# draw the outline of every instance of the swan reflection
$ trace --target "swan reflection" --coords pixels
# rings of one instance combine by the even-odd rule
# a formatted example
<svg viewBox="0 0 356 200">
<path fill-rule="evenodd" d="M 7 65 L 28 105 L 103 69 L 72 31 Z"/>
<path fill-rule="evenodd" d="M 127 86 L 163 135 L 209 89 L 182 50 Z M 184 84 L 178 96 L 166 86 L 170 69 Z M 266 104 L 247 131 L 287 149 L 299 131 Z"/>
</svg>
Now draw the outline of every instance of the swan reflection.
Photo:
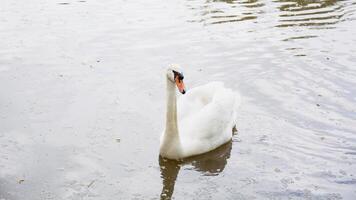
<svg viewBox="0 0 356 200">
<path fill-rule="evenodd" d="M 227 163 L 227 161 L 230 157 L 232 146 L 232 141 L 231 141 L 210 152 L 201 155 L 195 156 L 179 161 L 166 159 L 160 156 L 159 158 L 159 162 L 162 180 L 163 180 L 163 185 L 161 195 L 161 200 L 171 199 L 174 189 L 176 179 L 180 170 L 182 166 L 187 165 L 192 166 L 191 170 L 196 170 L 206 176 L 214 176 L 219 175 L 219 173 L 223 171 Z"/>
</svg>

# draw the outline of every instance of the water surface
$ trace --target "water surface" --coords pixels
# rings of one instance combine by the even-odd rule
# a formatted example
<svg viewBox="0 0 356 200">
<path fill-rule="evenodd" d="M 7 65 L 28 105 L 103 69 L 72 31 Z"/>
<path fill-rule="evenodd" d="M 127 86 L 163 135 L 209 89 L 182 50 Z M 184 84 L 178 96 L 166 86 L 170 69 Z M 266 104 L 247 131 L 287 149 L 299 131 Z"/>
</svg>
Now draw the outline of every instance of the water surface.
<svg viewBox="0 0 356 200">
<path fill-rule="evenodd" d="M 18 200 L 23 199 L 277 199 L 356 199 L 356 193 L 356 36 L 356 3 L 352 0 L 337 1 L 333 0 L 249 0 L 233 1 L 205 0 L 165 1 L 161 0 L 141 1 L 88 0 L 84 1 L 15 1 L 5 0 L 0 3 L 0 144 L 0 199 Z M 225 85 L 239 92 L 243 98 L 238 117 L 238 133 L 230 143 L 211 153 L 180 162 L 165 160 L 158 156 L 159 137 L 164 126 L 165 90 L 164 70 L 169 63 L 179 63 L 184 69 L 187 89 L 213 81 L 223 81 Z"/>
</svg>

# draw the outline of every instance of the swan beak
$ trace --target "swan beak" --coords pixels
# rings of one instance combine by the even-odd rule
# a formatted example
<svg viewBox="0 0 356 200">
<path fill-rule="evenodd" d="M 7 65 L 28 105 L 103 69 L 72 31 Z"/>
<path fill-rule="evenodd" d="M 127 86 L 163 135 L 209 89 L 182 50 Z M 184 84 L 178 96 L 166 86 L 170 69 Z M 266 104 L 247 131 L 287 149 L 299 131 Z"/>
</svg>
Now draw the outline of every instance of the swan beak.
<svg viewBox="0 0 356 200">
<path fill-rule="evenodd" d="M 175 81 L 177 86 L 179 90 L 182 94 L 186 94 L 184 93 L 186 92 L 183 80 L 179 80 L 179 78 L 175 78 L 177 79 Z"/>
</svg>

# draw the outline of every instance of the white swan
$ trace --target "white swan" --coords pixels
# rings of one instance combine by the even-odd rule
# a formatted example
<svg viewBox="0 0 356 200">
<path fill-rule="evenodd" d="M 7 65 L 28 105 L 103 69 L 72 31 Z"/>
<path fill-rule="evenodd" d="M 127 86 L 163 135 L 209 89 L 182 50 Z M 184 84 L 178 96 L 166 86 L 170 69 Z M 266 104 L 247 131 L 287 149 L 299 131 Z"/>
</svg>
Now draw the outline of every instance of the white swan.
<svg viewBox="0 0 356 200">
<path fill-rule="evenodd" d="M 232 130 L 236 123 L 236 111 L 240 101 L 240 96 L 231 90 L 224 87 L 223 83 L 219 82 L 214 82 L 189 90 L 186 95 L 181 96 L 177 103 L 176 96 L 176 86 L 182 94 L 186 93 L 183 81 L 183 74 L 180 68 L 176 65 L 171 65 L 167 70 L 167 99 L 166 122 L 166 126 L 161 137 L 160 144 L 160 155 L 167 158 L 176 160 L 204 153 L 213 150 L 231 140 L 232 136 Z"/>
</svg>

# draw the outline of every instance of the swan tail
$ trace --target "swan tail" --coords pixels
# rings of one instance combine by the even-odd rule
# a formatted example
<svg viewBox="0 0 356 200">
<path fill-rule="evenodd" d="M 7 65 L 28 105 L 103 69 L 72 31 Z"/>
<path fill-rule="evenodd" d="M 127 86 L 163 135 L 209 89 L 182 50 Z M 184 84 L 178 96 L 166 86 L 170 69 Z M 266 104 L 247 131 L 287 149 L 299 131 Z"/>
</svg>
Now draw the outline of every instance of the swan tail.
<svg viewBox="0 0 356 200">
<path fill-rule="evenodd" d="M 233 124 L 232 131 L 232 135 L 237 135 L 238 131 L 237 130 L 236 123 L 234 126 Z"/>
</svg>

